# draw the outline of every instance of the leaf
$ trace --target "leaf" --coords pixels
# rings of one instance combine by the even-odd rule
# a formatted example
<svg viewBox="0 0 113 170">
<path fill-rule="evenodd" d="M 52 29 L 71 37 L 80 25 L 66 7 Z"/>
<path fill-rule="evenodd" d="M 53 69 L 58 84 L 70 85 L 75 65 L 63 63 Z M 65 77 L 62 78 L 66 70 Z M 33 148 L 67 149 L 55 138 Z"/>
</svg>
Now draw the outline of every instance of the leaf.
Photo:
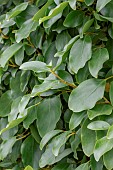
<svg viewBox="0 0 113 170">
<path fill-rule="evenodd" d="M 65 132 L 55 137 L 54 139 L 52 151 L 55 156 L 58 156 L 60 149 L 66 142 L 68 140 L 70 132 L 68 131 L 66 132 Z"/>
<path fill-rule="evenodd" d="M 40 18 L 44 16 L 47 9 L 53 2 L 53 0 L 48 0 L 46 4 L 44 5 L 43 6 L 33 17 L 33 20 L 38 22 Z"/>
<path fill-rule="evenodd" d="M 12 18 L 16 16 L 26 9 L 28 5 L 28 2 L 23 2 L 25 3 L 22 3 L 14 8 L 9 12 L 6 14 L 6 19 L 8 19 Z"/>
<path fill-rule="evenodd" d="M 32 169 L 39 169 L 39 160 L 41 156 L 42 153 L 41 152 L 39 148 L 39 146 L 35 141 L 32 136 L 28 136 L 24 141 L 21 146 L 21 149 L 22 161 L 25 167 L 26 166 L 30 165 L 30 166 L 34 168 Z M 29 149 L 30 147 L 30 155 L 29 152 L 28 147 Z"/>
<path fill-rule="evenodd" d="M 76 6 L 77 0 L 69 0 L 69 4 L 72 9 L 75 10 L 76 10 Z"/>
<path fill-rule="evenodd" d="M 101 160 L 97 162 L 95 160 L 93 154 L 91 157 L 91 170 L 103 170 L 103 161 Z"/>
<path fill-rule="evenodd" d="M 91 120 L 98 116 L 103 115 L 110 115 L 112 113 L 112 109 L 113 109 L 111 105 L 105 104 L 100 104 L 96 105 L 93 109 L 87 111 L 88 116 L 90 120 Z"/>
<path fill-rule="evenodd" d="M 113 139 L 107 139 L 106 135 L 105 137 L 102 138 L 96 141 L 94 152 L 94 156 L 96 161 L 99 161 L 100 157 L 106 153 L 106 152 L 110 151 L 113 147 Z"/>
<path fill-rule="evenodd" d="M 113 92 L 113 81 L 111 82 L 110 83 L 110 88 L 109 95 L 112 106 L 113 106 L 113 94 L 112 96 Z"/>
<path fill-rule="evenodd" d="M 87 128 L 93 130 L 107 130 L 108 129 L 110 125 L 106 122 L 105 121 L 101 121 L 97 120 L 99 121 L 94 121 L 89 124 L 88 124 Z"/>
<path fill-rule="evenodd" d="M 113 125 L 111 125 L 108 130 L 107 134 L 107 138 L 110 139 L 112 139 L 113 137 Z"/>
<path fill-rule="evenodd" d="M 38 73 L 42 72 L 46 72 L 50 70 L 46 65 L 44 62 L 38 61 L 29 61 L 31 62 L 26 62 L 21 65 L 20 68 L 20 69 L 25 70 L 31 70 Z"/>
<path fill-rule="evenodd" d="M 30 129 L 32 137 L 33 137 L 38 144 L 40 144 L 41 138 L 35 125 L 31 124 L 33 125 L 30 125 Z"/>
<path fill-rule="evenodd" d="M 90 36 L 85 36 L 84 39 L 80 39 L 75 42 L 71 49 L 69 57 L 69 66 L 71 70 L 75 73 L 77 73 L 79 69 L 84 67 L 87 61 L 91 58 L 92 52 L 91 47 L 92 49 L 92 44 Z"/>
<path fill-rule="evenodd" d="M 89 170 L 89 165 L 88 167 L 89 163 L 89 162 L 85 163 L 84 163 L 78 166 L 75 170 Z"/>
<path fill-rule="evenodd" d="M 94 3 L 94 0 L 85 0 L 86 5 L 90 6 L 91 5 Z"/>
<path fill-rule="evenodd" d="M 41 23 L 54 17 L 63 11 L 68 4 L 68 2 L 64 2 L 60 3 L 57 7 L 53 9 L 49 12 L 48 16 L 46 16 L 42 18 L 39 19 L 39 24 L 41 24 Z M 34 20 L 35 20 L 35 19 L 34 18 Z"/>
<path fill-rule="evenodd" d="M 69 164 L 66 162 L 63 162 L 59 163 L 52 168 L 51 170 L 59 170 L 57 169 L 64 170 L 68 170 Z"/>
<path fill-rule="evenodd" d="M 32 167 L 28 165 L 24 170 L 33 170 L 33 168 Z"/>
<path fill-rule="evenodd" d="M 102 0 L 97 0 L 96 9 L 98 12 L 108 4 L 111 0 L 106 0 L 100 1 Z"/>
<path fill-rule="evenodd" d="M 30 94 L 26 94 L 28 95 L 24 95 L 21 100 L 18 107 L 20 113 L 22 113 L 25 109 L 25 108 L 27 105 L 30 99 Z"/>
<path fill-rule="evenodd" d="M 9 139 L 8 140 L 1 143 L 0 150 L 0 160 L 3 160 L 10 152 L 13 146 L 16 141 L 16 137 L 13 137 Z"/>
<path fill-rule="evenodd" d="M 113 149 L 111 149 L 111 150 L 104 154 L 103 157 L 104 164 L 107 169 L 112 170 L 113 168 L 113 156 L 112 158 L 113 153 Z"/>
<path fill-rule="evenodd" d="M 11 91 L 6 91 L 0 98 L 0 117 L 4 117 L 8 116 L 9 112 L 10 113 L 12 101 Z"/>
<path fill-rule="evenodd" d="M 83 152 L 86 153 L 84 154 L 88 156 L 88 157 L 93 154 L 93 152 L 95 145 L 96 139 L 96 135 L 95 131 L 93 131 L 87 128 L 87 127 L 90 122 L 87 118 L 82 125 L 81 134 L 81 140 Z M 90 138 L 90 142 L 88 142 L 89 140 L 89 136 Z"/>
<path fill-rule="evenodd" d="M 65 27 L 76 27 L 82 24 L 83 20 L 82 22 L 83 18 L 83 12 L 78 10 L 74 11 L 71 11 L 66 17 L 63 24 Z"/>
<path fill-rule="evenodd" d="M 59 97 L 57 96 L 54 97 L 45 99 L 38 105 L 37 120 L 37 125 L 39 132 L 40 136 L 42 137 L 48 132 L 52 130 L 54 130 L 54 129 L 56 126 L 56 124 L 60 118 L 61 114 L 61 102 Z M 49 116 L 49 120 L 48 118 Z"/>
<path fill-rule="evenodd" d="M 53 130 L 51 131 L 46 134 L 45 135 L 42 139 L 40 143 L 40 149 L 42 150 L 44 146 L 48 143 L 49 140 L 61 132 L 63 131 L 61 130 Z"/>
<path fill-rule="evenodd" d="M 9 47 L 1 54 L 0 61 L 0 65 L 3 67 L 5 67 L 6 64 L 11 57 L 22 47 L 22 44 L 20 43 L 16 43 L 14 44 Z"/>
<path fill-rule="evenodd" d="M 21 25 L 20 30 L 19 28 L 15 34 L 15 38 L 17 43 L 18 43 L 23 39 L 27 38 L 32 31 L 35 31 L 38 25 L 38 24 L 31 19 L 30 19 L 26 21 Z"/>
<path fill-rule="evenodd" d="M 103 49 L 98 49 L 94 52 L 90 61 L 89 62 L 89 70 L 92 76 L 96 78 L 98 77 L 98 73 L 99 71 L 102 67 L 104 62 L 108 60 L 109 60 L 109 54 L 106 48 L 101 48 Z"/>
<path fill-rule="evenodd" d="M 86 114 L 86 113 L 84 110 L 83 112 L 77 113 L 73 113 L 70 120 L 69 125 L 70 130 L 72 130 L 76 128 L 81 122 L 85 116 Z"/>
<path fill-rule="evenodd" d="M 97 101 L 101 99 L 102 98 L 104 94 L 105 84 L 106 82 L 104 80 L 96 79 L 90 79 L 88 80 L 87 80 L 83 82 L 76 88 L 72 91 L 69 97 L 68 105 L 69 105 L 70 110 L 72 110 L 74 112 L 81 112 L 81 111 L 90 109 L 94 107 Z"/>
</svg>

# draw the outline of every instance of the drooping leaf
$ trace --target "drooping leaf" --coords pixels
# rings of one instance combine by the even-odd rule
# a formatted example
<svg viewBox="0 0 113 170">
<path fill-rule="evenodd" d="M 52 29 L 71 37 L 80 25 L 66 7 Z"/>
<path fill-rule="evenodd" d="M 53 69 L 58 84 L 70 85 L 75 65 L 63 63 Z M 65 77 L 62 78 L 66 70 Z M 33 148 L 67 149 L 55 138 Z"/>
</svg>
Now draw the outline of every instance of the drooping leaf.
<svg viewBox="0 0 113 170">
<path fill-rule="evenodd" d="M 68 104 L 71 111 L 72 110 L 74 112 L 81 112 L 81 111 L 90 109 L 94 107 L 97 101 L 101 99 L 102 98 L 104 94 L 105 82 L 104 80 L 96 79 L 90 79 L 88 80 L 87 80 L 81 83 L 78 87 L 73 90 L 69 98 Z"/>
<path fill-rule="evenodd" d="M 105 137 L 101 138 L 102 139 L 97 140 L 96 145 L 95 143 L 94 155 L 96 161 L 99 161 L 100 157 L 106 153 L 106 152 L 110 151 L 113 147 L 113 139 L 107 139 L 106 135 Z"/>
<path fill-rule="evenodd" d="M 93 131 L 87 128 L 87 127 L 90 122 L 88 119 L 86 119 L 83 124 L 82 126 L 81 137 L 82 148 L 86 156 L 87 154 L 88 157 L 93 154 L 93 152 L 95 145 L 96 139 L 96 135 L 95 131 Z M 89 140 L 89 136 L 90 138 L 90 142 L 88 142 Z"/>
<path fill-rule="evenodd" d="M 3 67 L 5 67 L 6 64 L 11 57 L 22 47 L 22 43 L 16 43 L 14 44 L 9 47 L 1 54 L 0 59 L 0 65 Z"/>
<path fill-rule="evenodd" d="M 71 49 L 69 57 L 69 66 L 71 70 L 75 73 L 77 73 L 79 69 L 84 67 L 87 61 L 91 58 L 92 52 L 91 47 L 92 49 L 92 44 L 90 36 L 85 36 L 84 39 L 80 39 L 75 42 Z"/>
<path fill-rule="evenodd" d="M 90 61 L 89 62 L 89 70 L 92 76 L 96 78 L 98 77 L 98 73 L 99 71 L 102 67 L 104 62 L 108 60 L 109 58 L 109 54 L 106 48 L 101 48 L 103 49 L 98 49 L 94 52 Z"/>
</svg>

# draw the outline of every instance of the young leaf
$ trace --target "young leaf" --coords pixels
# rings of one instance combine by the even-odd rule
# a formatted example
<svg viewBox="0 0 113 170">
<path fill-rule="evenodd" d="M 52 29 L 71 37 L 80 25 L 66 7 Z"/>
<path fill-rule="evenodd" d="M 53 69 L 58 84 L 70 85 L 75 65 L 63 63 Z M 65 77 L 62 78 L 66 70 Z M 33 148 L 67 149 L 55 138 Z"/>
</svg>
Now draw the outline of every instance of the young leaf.
<svg viewBox="0 0 113 170">
<path fill-rule="evenodd" d="M 98 12 L 108 4 L 111 0 L 104 0 L 100 1 L 102 0 L 97 0 L 96 9 Z"/>
<path fill-rule="evenodd" d="M 71 117 L 69 124 L 70 131 L 71 130 L 72 130 L 78 126 L 81 122 L 85 116 L 86 114 L 86 113 L 84 110 L 83 112 L 77 113 L 74 112 Z"/>
<path fill-rule="evenodd" d="M 87 61 L 91 58 L 92 52 L 91 47 L 92 49 L 92 42 L 90 36 L 86 35 L 88 36 L 86 36 L 82 39 L 77 40 L 72 47 L 70 52 L 69 59 L 69 68 L 75 73 L 77 73 L 79 69 L 84 67 Z"/>
<path fill-rule="evenodd" d="M 63 131 L 61 130 L 53 130 L 49 132 L 42 138 L 42 139 L 40 143 L 40 149 L 42 150 L 45 145 L 46 145 L 49 140 L 61 132 Z"/>
<path fill-rule="evenodd" d="M 83 151 L 85 154 L 86 155 L 89 157 L 93 152 L 96 140 L 96 135 L 95 131 L 93 131 L 87 128 L 87 127 L 90 122 L 88 119 L 86 119 L 83 124 L 82 126 L 81 133 L 81 139 L 82 147 Z M 90 142 L 88 142 L 89 140 L 89 136 L 90 138 Z"/>
<path fill-rule="evenodd" d="M 105 82 L 104 80 L 96 79 L 91 79 L 87 80 L 83 82 L 76 88 L 72 91 L 69 97 L 68 105 L 69 105 L 70 110 L 72 110 L 74 112 L 81 112 L 81 111 L 90 109 L 94 107 L 97 101 L 101 99 L 102 98 L 104 94 Z"/>
<path fill-rule="evenodd" d="M 91 120 L 98 116 L 103 115 L 110 115 L 112 112 L 113 107 L 110 105 L 106 104 L 102 105 L 104 104 L 100 104 L 96 105 L 93 109 L 87 111 L 88 116 L 90 120 Z"/>
<path fill-rule="evenodd" d="M 22 47 L 22 44 L 20 43 L 16 43 L 14 44 L 9 47 L 1 54 L 0 61 L 0 65 L 3 67 L 5 67 L 6 64 L 11 57 Z"/>
<path fill-rule="evenodd" d="M 91 122 L 90 124 L 88 124 L 87 128 L 93 130 L 107 130 L 109 127 L 110 126 L 107 122 L 103 121 L 95 121 Z"/>
<path fill-rule="evenodd" d="M 98 49 L 94 52 L 90 61 L 89 62 L 89 70 L 92 76 L 96 78 L 98 77 L 98 73 L 99 71 L 102 67 L 104 62 L 108 60 L 109 58 L 109 54 L 106 48 L 101 48 L 103 49 Z"/>
<path fill-rule="evenodd" d="M 46 65 L 44 62 L 38 61 L 29 61 L 31 62 L 26 62 L 21 65 L 20 68 L 20 69 L 25 70 L 31 70 L 38 73 L 42 72 L 46 72 L 50 70 Z"/>
<path fill-rule="evenodd" d="M 96 161 L 99 161 L 100 157 L 106 153 L 106 152 L 110 151 L 113 147 L 113 139 L 107 139 L 106 135 L 105 137 L 102 138 L 96 141 L 94 152 L 94 156 Z"/>
</svg>

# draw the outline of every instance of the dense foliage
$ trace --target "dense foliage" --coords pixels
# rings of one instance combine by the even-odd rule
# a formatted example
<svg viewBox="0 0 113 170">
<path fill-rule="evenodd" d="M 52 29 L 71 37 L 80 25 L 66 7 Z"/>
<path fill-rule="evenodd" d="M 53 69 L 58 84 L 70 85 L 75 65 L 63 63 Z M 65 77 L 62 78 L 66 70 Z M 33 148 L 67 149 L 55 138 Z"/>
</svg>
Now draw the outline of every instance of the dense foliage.
<svg viewBox="0 0 113 170">
<path fill-rule="evenodd" d="M 22 0 L 0 0 L 0 97 L 0 170 L 5 170 L 9 169 L 16 170 L 36 170 L 40 169 L 53 170 L 109 170 L 113 169 L 113 65 L 113 0 Z"/>
</svg>

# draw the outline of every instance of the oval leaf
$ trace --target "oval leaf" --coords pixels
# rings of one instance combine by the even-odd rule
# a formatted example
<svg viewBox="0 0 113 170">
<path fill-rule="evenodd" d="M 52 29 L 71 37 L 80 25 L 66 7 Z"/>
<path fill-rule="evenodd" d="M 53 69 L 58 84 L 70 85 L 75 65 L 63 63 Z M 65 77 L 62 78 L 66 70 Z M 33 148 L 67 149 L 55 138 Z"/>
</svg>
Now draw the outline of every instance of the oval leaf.
<svg viewBox="0 0 113 170">
<path fill-rule="evenodd" d="M 95 130 L 107 130 L 109 127 L 110 126 L 107 122 L 103 121 L 94 121 L 90 123 L 87 127 L 88 129 Z"/>
</svg>

